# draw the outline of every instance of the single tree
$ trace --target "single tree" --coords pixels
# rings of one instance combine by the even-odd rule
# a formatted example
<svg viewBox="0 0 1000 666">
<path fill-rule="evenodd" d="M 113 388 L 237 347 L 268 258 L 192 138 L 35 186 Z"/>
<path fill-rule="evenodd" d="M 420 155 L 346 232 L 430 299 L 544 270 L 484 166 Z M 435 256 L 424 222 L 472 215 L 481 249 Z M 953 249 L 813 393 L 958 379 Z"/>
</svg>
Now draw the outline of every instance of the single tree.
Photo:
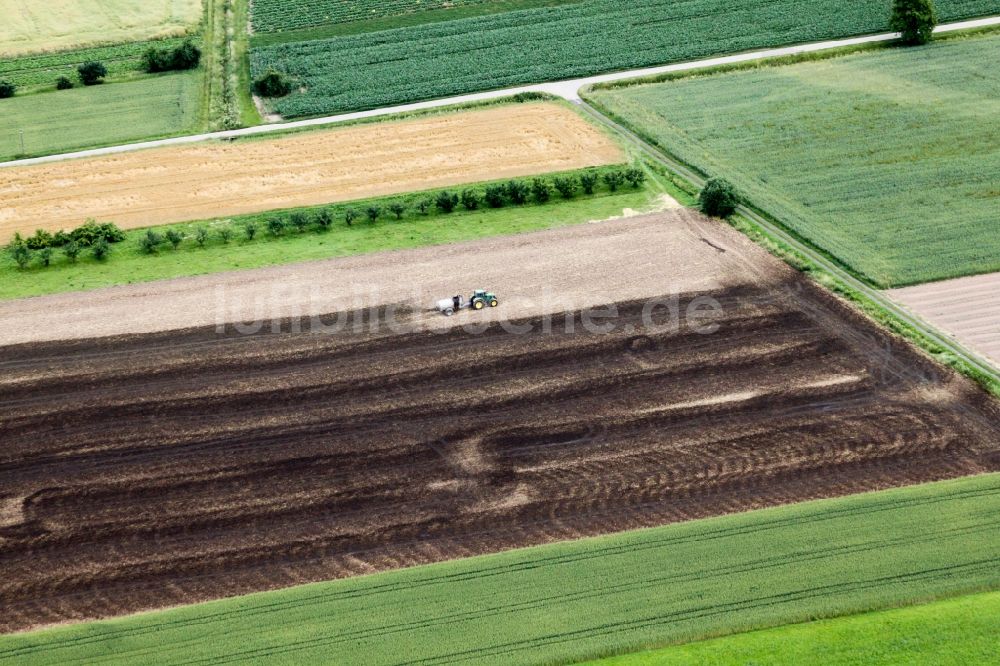
<svg viewBox="0 0 1000 666">
<path fill-rule="evenodd" d="M 96 261 L 102 261 L 106 259 L 110 253 L 110 245 L 106 239 L 102 237 L 95 241 L 91 249 L 92 255 Z"/>
<path fill-rule="evenodd" d="M 75 263 L 82 249 L 78 242 L 72 239 L 63 246 L 63 253 L 71 263 Z"/>
<path fill-rule="evenodd" d="M 277 237 L 283 234 L 285 228 L 285 224 L 283 220 L 274 216 L 273 218 L 268 219 L 266 226 L 268 233 L 273 237 Z"/>
<path fill-rule="evenodd" d="M 373 224 L 377 221 L 381 214 L 381 208 L 377 206 L 372 205 L 367 207 L 365 211 L 367 217 L 370 223 Z"/>
<path fill-rule="evenodd" d="M 576 189 L 574 181 L 569 178 L 559 177 L 554 179 L 553 183 L 555 188 L 564 199 L 569 199 L 574 196 Z"/>
<path fill-rule="evenodd" d="M 491 185 L 486 187 L 484 194 L 484 200 L 490 208 L 498 208 L 503 207 L 505 200 L 505 188 L 501 185 Z"/>
<path fill-rule="evenodd" d="M 937 20 L 933 0 L 894 0 L 890 25 L 891 29 L 901 33 L 903 43 L 909 45 L 919 45 L 928 43 L 932 39 Z"/>
<path fill-rule="evenodd" d="M 472 211 L 477 209 L 480 202 L 480 198 L 474 190 L 466 189 L 461 193 L 461 197 L 460 199 L 462 204 L 467 210 Z"/>
<path fill-rule="evenodd" d="M 65 76 L 60 76 L 56 82 L 56 86 L 57 90 L 65 90 L 74 88 L 74 84 L 72 80 Z"/>
<path fill-rule="evenodd" d="M 257 226 L 253 221 L 249 221 L 244 224 L 244 236 L 247 241 L 253 241 L 256 235 L 257 231 Z"/>
<path fill-rule="evenodd" d="M 624 175 L 619 171 L 615 170 L 607 172 L 603 176 L 603 180 L 608 187 L 612 192 L 616 192 L 618 188 L 622 185 L 625 180 Z"/>
<path fill-rule="evenodd" d="M 590 195 L 594 193 L 594 190 L 598 181 L 598 176 L 595 172 L 589 171 L 580 175 L 580 183 L 586 195 Z"/>
<path fill-rule="evenodd" d="M 527 185 L 520 181 L 513 180 L 508 182 L 505 188 L 507 197 L 516 205 L 522 205 L 527 201 L 529 190 Z"/>
<path fill-rule="evenodd" d="M 304 232 L 309 223 L 309 217 L 304 213 L 299 212 L 292 214 L 290 220 L 292 225 L 298 233 Z"/>
<path fill-rule="evenodd" d="M 328 210 L 324 209 L 317 213 L 315 219 L 317 226 L 320 230 L 326 231 L 332 226 L 333 218 Z"/>
<path fill-rule="evenodd" d="M 701 211 L 705 214 L 713 217 L 726 218 L 734 212 L 739 202 L 738 196 L 733 185 L 723 178 L 712 178 L 706 183 L 699 196 L 699 204 Z"/>
<path fill-rule="evenodd" d="M 0 99 L 9 98 L 13 97 L 15 93 L 17 88 L 15 84 L 9 81 L 5 80 L 0 80 Z"/>
<path fill-rule="evenodd" d="M 172 229 L 166 231 L 165 236 L 166 240 L 171 244 L 172 248 L 176 251 L 183 240 L 184 239 L 184 235 L 176 230 Z"/>
<path fill-rule="evenodd" d="M 292 89 L 291 83 L 283 73 L 274 70 L 270 70 L 261 77 L 255 80 L 253 86 L 255 92 L 262 97 L 283 97 L 289 94 Z"/>
<path fill-rule="evenodd" d="M 78 74 L 81 81 L 85 86 L 90 86 L 102 83 L 107 75 L 107 69 L 103 63 L 96 61 L 90 61 L 82 64 L 78 67 Z"/>
<path fill-rule="evenodd" d="M 436 196 L 435 204 L 440 211 L 444 213 L 451 213 L 459 203 L 459 195 L 446 191 L 442 191 Z"/>
<path fill-rule="evenodd" d="M 150 229 L 148 229 L 145 235 L 140 240 L 140 248 L 147 254 L 155 254 L 164 240 L 163 236 Z"/>
<path fill-rule="evenodd" d="M 354 221 L 358 215 L 357 211 L 352 208 L 348 208 L 344 213 L 345 220 L 348 226 L 352 226 Z"/>
<path fill-rule="evenodd" d="M 17 265 L 19 269 L 25 269 L 31 261 L 32 256 L 32 252 L 25 242 L 19 238 L 15 238 L 15 240 L 10 244 L 9 248 L 12 258 Z"/>
<path fill-rule="evenodd" d="M 233 233 L 232 228 L 227 225 L 219 228 L 217 232 L 220 239 L 224 244 L 228 244 L 232 237 Z"/>
<path fill-rule="evenodd" d="M 401 220 L 402 217 L 407 207 L 401 202 L 397 201 L 389 204 L 389 209 L 395 216 L 397 220 Z"/>
<path fill-rule="evenodd" d="M 625 180 L 634 188 L 640 187 L 646 181 L 646 174 L 642 169 L 635 167 L 631 167 L 625 171 L 623 175 Z"/>
<path fill-rule="evenodd" d="M 195 240 L 199 247 L 204 248 L 209 238 L 209 232 L 207 228 L 202 226 L 203 227 L 198 227 L 195 233 Z"/>
<path fill-rule="evenodd" d="M 188 39 L 179 46 L 174 49 L 171 55 L 173 69 L 178 70 L 185 70 L 192 69 L 198 66 L 201 56 L 201 50 L 195 45 L 191 39 Z"/>
<path fill-rule="evenodd" d="M 540 178 L 534 178 L 531 184 L 531 189 L 532 195 L 537 203 L 545 203 L 550 200 L 551 192 L 548 182 Z"/>
<path fill-rule="evenodd" d="M 39 251 L 38 255 L 44 267 L 50 266 L 51 261 L 53 254 L 53 249 L 50 247 L 46 247 Z"/>
</svg>

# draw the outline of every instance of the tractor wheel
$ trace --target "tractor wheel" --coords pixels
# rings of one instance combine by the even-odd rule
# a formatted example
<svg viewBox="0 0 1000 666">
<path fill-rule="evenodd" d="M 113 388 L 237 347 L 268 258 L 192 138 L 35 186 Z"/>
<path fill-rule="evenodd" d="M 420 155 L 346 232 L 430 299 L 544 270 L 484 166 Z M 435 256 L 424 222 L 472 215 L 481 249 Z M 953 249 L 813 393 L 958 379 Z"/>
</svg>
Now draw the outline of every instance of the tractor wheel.
<svg viewBox="0 0 1000 666">
<path fill-rule="evenodd" d="M 445 316 L 449 317 L 453 315 L 455 311 L 453 308 L 447 308 L 444 312 Z"/>
<path fill-rule="evenodd" d="M 476 310 L 481 310 L 483 309 L 485 305 L 483 301 L 482 300 L 478 300 L 473 302 L 472 307 Z"/>
<path fill-rule="evenodd" d="M 494 308 L 498 306 L 498 304 L 499 304 L 497 299 L 492 299 L 489 304 L 491 308 Z"/>
</svg>

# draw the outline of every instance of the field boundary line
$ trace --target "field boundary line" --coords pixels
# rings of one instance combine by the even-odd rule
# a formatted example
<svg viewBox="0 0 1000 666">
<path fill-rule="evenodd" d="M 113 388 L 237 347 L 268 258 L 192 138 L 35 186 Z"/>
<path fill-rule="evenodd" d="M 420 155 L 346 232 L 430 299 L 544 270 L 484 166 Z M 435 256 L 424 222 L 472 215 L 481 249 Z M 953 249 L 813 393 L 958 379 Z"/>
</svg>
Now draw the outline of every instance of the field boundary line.
<svg viewBox="0 0 1000 666">
<path fill-rule="evenodd" d="M 590 85 L 676 72 L 711 68 L 720 66 L 844 48 L 869 44 L 885 43 L 899 38 L 899 33 L 886 32 L 877 34 L 752 51 L 672 64 L 615 72 L 592 76 L 487 91 L 406 104 L 282 123 L 267 124 L 238 129 L 181 136 L 4 162 L 0 162 L 0 168 L 27 166 L 88 157 L 104 156 L 153 148 L 284 132 L 298 129 L 327 126 L 350 121 L 394 115 L 484 101 L 497 100 L 522 93 L 547 93 L 574 102 L 580 100 L 579 89 Z M 1000 15 L 944 24 L 935 29 L 935 33 L 945 33 L 1000 25 Z"/>
</svg>

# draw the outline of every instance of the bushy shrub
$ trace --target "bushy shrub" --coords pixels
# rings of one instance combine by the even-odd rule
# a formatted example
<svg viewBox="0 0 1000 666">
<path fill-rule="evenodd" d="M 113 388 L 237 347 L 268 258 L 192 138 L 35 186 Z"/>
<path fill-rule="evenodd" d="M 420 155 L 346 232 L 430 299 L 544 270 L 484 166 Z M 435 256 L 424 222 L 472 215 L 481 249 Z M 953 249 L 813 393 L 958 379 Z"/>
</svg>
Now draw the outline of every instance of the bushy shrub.
<svg viewBox="0 0 1000 666">
<path fill-rule="evenodd" d="M 551 191 L 548 182 L 540 178 L 534 178 L 531 184 L 531 189 L 532 195 L 537 203 L 544 203 L 550 200 Z"/>
<path fill-rule="evenodd" d="M 50 247 L 45 247 L 38 252 L 39 259 L 44 267 L 50 266 L 53 253 L 53 249 Z"/>
<path fill-rule="evenodd" d="M 116 243 L 125 240 L 126 236 L 125 232 L 112 223 L 103 223 L 99 224 L 90 218 L 84 224 L 70 232 L 69 236 L 81 245 L 86 247 L 94 245 L 97 241 L 102 239 L 109 243 Z"/>
<path fill-rule="evenodd" d="M 635 167 L 631 167 L 624 172 L 623 177 L 633 188 L 638 188 L 646 181 L 646 174 L 642 169 Z"/>
<path fill-rule="evenodd" d="M 499 208 L 503 206 L 505 202 L 505 188 L 501 185 L 490 185 L 486 187 L 483 198 L 487 205 L 491 208 Z"/>
<path fill-rule="evenodd" d="M 281 218 L 273 217 L 266 221 L 266 228 L 269 234 L 273 237 L 277 237 L 283 234 L 285 227 L 284 221 Z"/>
<path fill-rule="evenodd" d="M 714 217 L 724 218 L 730 216 L 735 210 L 740 201 L 733 185 L 723 178 L 712 178 L 706 183 L 699 196 L 699 207 L 704 214 Z"/>
<path fill-rule="evenodd" d="M 201 56 L 201 51 L 190 39 L 175 48 L 164 47 L 166 48 L 151 47 L 143 54 L 143 64 L 145 71 L 152 73 L 176 70 L 185 70 L 192 69 L 198 66 Z"/>
<path fill-rule="evenodd" d="M 580 183 L 585 193 L 589 195 L 593 194 L 598 181 L 598 176 L 595 172 L 589 171 L 580 175 Z"/>
<path fill-rule="evenodd" d="M 512 180 L 507 183 L 505 187 L 505 192 L 507 196 L 515 205 L 523 205 L 527 200 L 529 190 L 526 184 L 520 181 Z"/>
<path fill-rule="evenodd" d="M 82 249 L 78 242 L 73 240 L 71 240 L 65 244 L 62 249 L 63 253 L 71 263 L 75 263 Z"/>
<path fill-rule="evenodd" d="M 538 101 L 547 99 L 547 97 L 544 93 L 533 91 L 517 93 L 513 96 L 513 100 L 518 103 L 523 103 L 533 101 Z"/>
<path fill-rule="evenodd" d="M 52 246 L 53 235 L 44 229 L 37 229 L 33 236 L 26 239 L 25 242 L 29 249 L 34 250 L 41 250 Z"/>
<path fill-rule="evenodd" d="M 934 6 L 933 0 L 894 0 L 892 8 L 892 15 L 889 28 L 902 34 L 901 40 L 905 45 L 919 45 L 928 43 L 933 38 L 933 31 L 938 22 Z"/>
<path fill-rule="evenodd" d="M 380 207 L 372 205 L 367 207 L 365 211 L 367 217 L 370 223 L 374 224 L 380 216 L 382 211 Z"/>
<path fill-rule="evenodd" d="M 451 213 L 459 203 L 459 195 L 446 191 L 442 191 L 436 196 L 435 204 L 440 211 L 444 213 Z"/>
<path fill-rule="evenodd" d="M 315 219 L 317 226 L 320 230 L 328 230 L 332 225 L 333 219 L 329 211 L 324 209 L 317 213 Z"/>
<path fill-rule="evenodd" d="M 348 208 L 344 213 L 345 222 L 348 226 L 352 226 L 354 220 L 358 217 L 358 212 L 352 208 Z"/>
<path fill-rule="evenodd" d="M 555 188 L 564 199 L 569 199 L 574 196 L 576 189 L 575 183 L 569 178 L 559 177 L 554 179 L 553 183 Z"/>
<path fill-rule="evenodd" d="M 205 227 L 199 227 L 195 233 L 195 240 L 198 245 L 203 248 L 206 244 L 209 238 L 209 230 Z"/>
<path fill-rule="evenodd" d="M 172 55 L 174 70 L 187 70 L 195 68 L 199 65 L 202 53 L 200 49 L 195 45 L 191 39 L 187 39 L 180 45 L 174 49 Z"/>
<path fill-rule="evenodd" d="M 461 194 L 461 202 L 464 208 L 470 211 L 478 209 L 480 201 L 478 194 L 474 190 L 466 189 Z"/>
<path fill-rule="evenodd" d="M 160 246 L 164 241 L 163 236 L 149 228 L 139 242 L 140 248 L 147 254 L 155 254 Z"/>
<path fill-rule="evenodd" d="M 290 219 L 291 224 L 299 234 L 305 231 L 309 224 L 309 218 L 304 212 L 295 212 Z"/>
<path fill-rule="evenodd" d="M 257 225 L 253 221 L 249 221 L 244 224 L 244 236 L 247 241 L 253 241 L 256 235 L 257 231 Z"/>
<path fill-rule="evenodd" d="M 96 261 L 104 261 L 110 253 L 110 244 L 105 238 L 100 238 L 95 241 L 91 249 L 92 255 Z"/>
<path fill-rule="evenodd" d="M 222 226 L 218 229 L 217 233 L 220 239 L 224 244 L 228 244 L 232 238 L 233 232 L 232 228 L 227 225 L 226 226 Z"/>
<path fill-rule="evenodd" d="M 273 98 L 286 96 L 291 92 L 292 88 L 291 84 L 287 77 L 282 73 L 274 70 L 270 70 L 259 78 L 254 81 L 253 87 L 255 91 L 259 96 Z"/>
<path fill-rule="evenodd" d="M 625 180 L 624 175 L 619 171 L 608 171 L 603 176 L 603 180 L 608 187 L 612 192 L 616 192 L 618 188 L 622 185 Z"/>
<path fill-rule="evenodd" d="M 16 85 L 9 81 L 5 80 L 0 80 L 0 99 L 9 98 L 13 97 L 16 91 Z"/>
<path fill-rule="evenodd" d="M 89 86 L 103 83 L 104 79 L 107 75 L 107 69 L 103 63 L 96 61 L 92 61 L 81 64 L 77 69 L 78 74 L 81 81 L 84 85 Z"/>
<path fill-rule="evenodd" d="M 422 198 L 417 204 L 418 211 L 422 215 L 427 215 L 428 211 L 434 202 L 429 198 Z"/>
<path fill-rule="evenodd" d="M 75 87 L 73 81 L 69 78 L 65 76 L 60 76 L 56 81 L 56 90 L 64 90 L 71 89 Z"/>
<path fill-rule="evenodd" d="M 172 248 L 176 251 L 183 240 L 184 239 L 184 235 L 176 230 L 170 228 L 165 234 L 166 240 L 171 244 Z"/>
<path fill-rule="evenodd" d="M 390 204 L 389 209 L 395 216 L 397 220 L 401 219 L 407 207 L 401 202 L 397 201 Z"/>
<path fill-rule="evenodd" d="M 63 247 L 73 241 L 72 235 L 64 230 L 60 230 L 53 235 L 51 243 L 51 247 Z"/>
<path fill-rule="evenodd" d="M 18 268 L 22 270 L 28 266 L 32 257 L 32 252 L 25 241 L 19 237 L 16 236 L 9 246 L 9 251 Z"/>
</svg>

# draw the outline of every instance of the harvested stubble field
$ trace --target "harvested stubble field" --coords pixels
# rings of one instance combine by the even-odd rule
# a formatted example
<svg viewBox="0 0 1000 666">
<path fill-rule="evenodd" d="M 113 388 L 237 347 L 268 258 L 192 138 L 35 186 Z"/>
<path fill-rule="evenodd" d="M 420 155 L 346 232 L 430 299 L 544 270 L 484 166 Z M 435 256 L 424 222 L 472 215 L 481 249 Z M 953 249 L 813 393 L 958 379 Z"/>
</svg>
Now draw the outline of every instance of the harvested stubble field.
<svg viewBox="0 0 1000 666">
<path fill-rule="evenodd" d="M 129 228 L 374 197 L 496 179 L 570 170 L 625 161 L 625 155 L 616 144 L 570 109 L 555 103 L 527 103 L 295 134 L 279 138 L 171 147 L 104 157 L 0 170 L 0 196 L 5 201 L 0 213 L 0 242 L 40 227 L 53 231 L 78 225 L 88 218 L 114 222 Z"/>
<path fill-rule="evenodd" d="M 532 328 L 514 335 L 494 320 L 479 336 L 457 327 L 398 330 L 348 327 L 338 335 L 297 334 L 237 335 L 232 327 L 0 347 L 2 423 L 0 427 L 0 543 L 2 630 L 106 615 L 403 566 L 806 499 L 981 472 L 1000 467 L 997 408 L 981 391 L 883 334 L 819 288 L 811 285 L 730 229 L 685 212 L 522 237 L 521 251 L 546 258 L 530 270 L 587 281 L 591 293 L 619 284 L 621 270 L 608 270 L 606 255 L 626 258 L 629 282 L 667 293 L 670 272 L 678 271 L 680 312 L 697 297 L 712 296 L 722 306 L 714 335 L 644 323 L 644 300 L 620 300 L 611 332 L 586 332 L 579 315 L 554 317 L 548 333 L 536 315 L 521 321 L 515 293 L 502 313 Z M 408 261 L 428 275 L 449 273 L 454 256 L 435 264 L 426 252 L 385 254 L 385 272 Z M 650 234 L 667 235 L 686 250 L 669 262 Z M 446 321 L 414 306 L 399 308 L 403 322 Z M 344 315 L 342 323 L 382 321 L 390 310 Z M 477 245 L 457 248 L 474 257 Z M 475 321 L 467 312 L 456 323 Z"/>
</svg>

